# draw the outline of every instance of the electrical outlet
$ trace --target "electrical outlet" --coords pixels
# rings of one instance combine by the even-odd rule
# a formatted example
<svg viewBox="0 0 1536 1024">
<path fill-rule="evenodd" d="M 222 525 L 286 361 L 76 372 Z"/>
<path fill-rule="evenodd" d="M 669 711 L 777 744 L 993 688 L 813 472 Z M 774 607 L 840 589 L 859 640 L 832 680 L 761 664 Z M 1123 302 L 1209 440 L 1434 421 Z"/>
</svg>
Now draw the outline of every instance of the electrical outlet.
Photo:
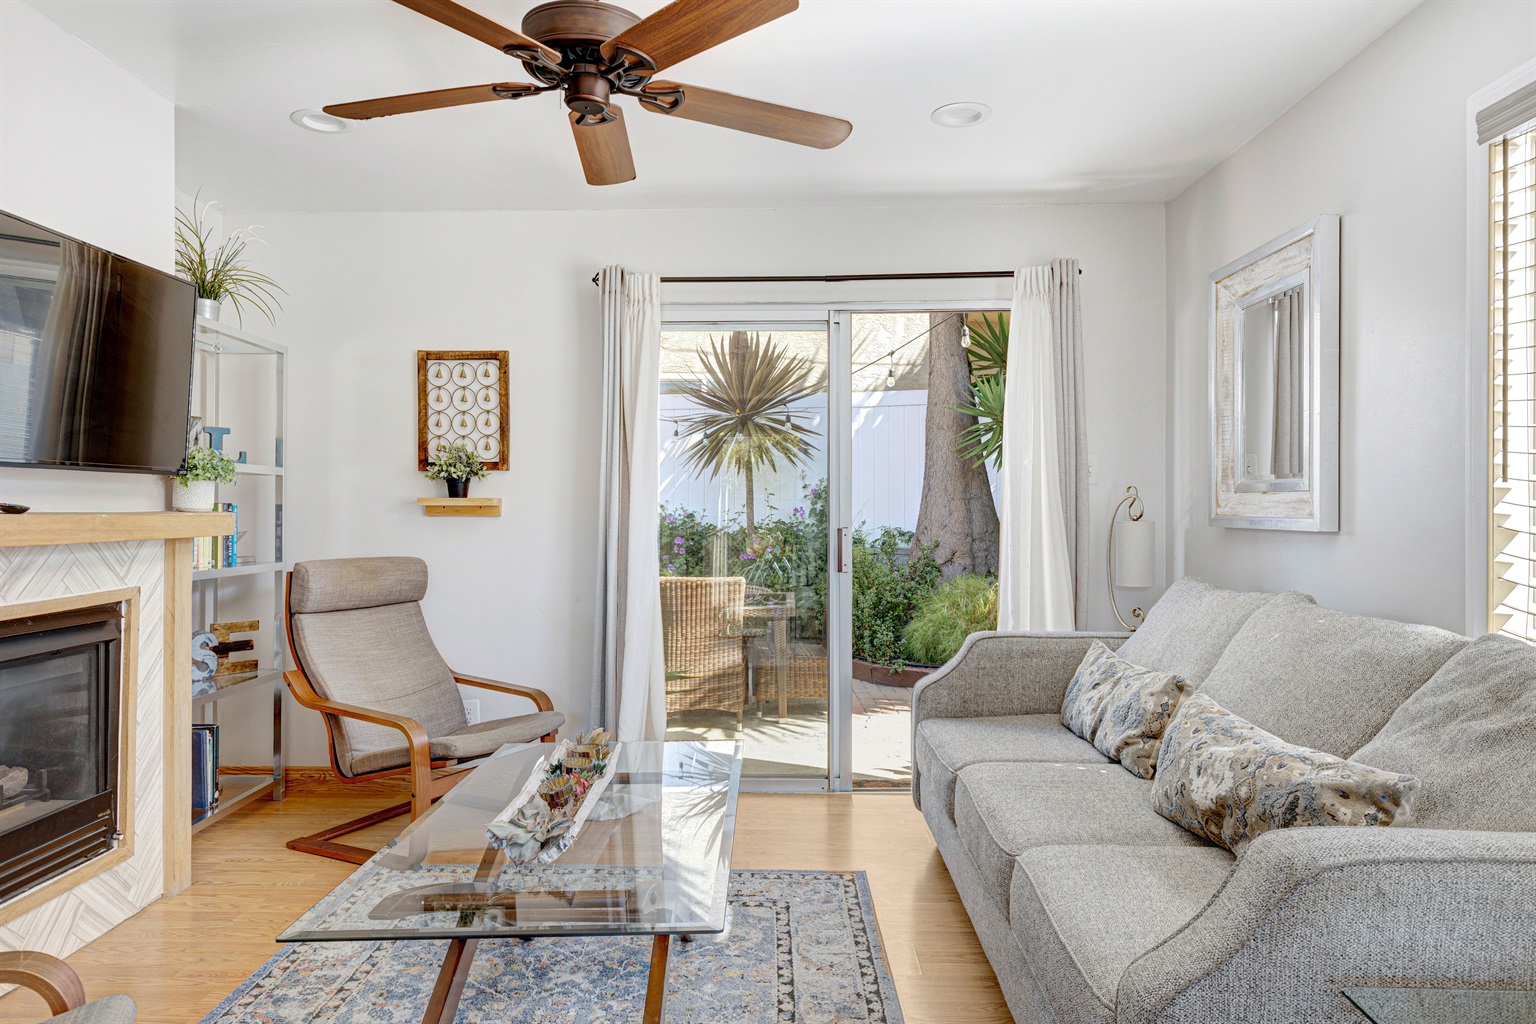
<svg viewBox="0 0 1536 1024">
<path fill-rule="evenodd" d="M 1088 457 L 1088 479 L 1090 483 L 1097 482 L 1097 478 L 1099 474 L 1098 455 L 1095 453 L 1090 453 Z"/>
<path fill-rule="evenodd" d="M 481 720 L 481 702 L 477 699 L 464 699 L 463 703 L 466 716 L 469 725 L 479 724 Z"/>
</svg>

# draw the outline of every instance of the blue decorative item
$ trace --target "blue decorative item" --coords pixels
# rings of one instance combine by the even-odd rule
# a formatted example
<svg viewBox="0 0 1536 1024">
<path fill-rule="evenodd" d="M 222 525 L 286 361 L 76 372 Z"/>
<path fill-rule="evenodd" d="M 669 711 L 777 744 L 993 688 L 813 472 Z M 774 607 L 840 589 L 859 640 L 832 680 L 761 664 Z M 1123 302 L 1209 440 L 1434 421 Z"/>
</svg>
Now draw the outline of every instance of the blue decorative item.
<svg viewBox="0 0 1536 1024">
<path fill-rule="evenodd" d="M 205 630 L 200 630 L 194 633 L 192 640 L 192 695 L 196 697 L 214 693 L 217 689 L 214 678 L 219 665 L 219 656 L 210 649 L 219 642 L 214 634 Z"/>
<path fill-rule="evenodd" d="M 209 439 L 208 445 L 212 450 L 222 452 L 222 447 L 225 437 L 231 432 L 231 428 L 227 428 L 212 426 L 204 426 L 202 429 Z"/>
</svg>

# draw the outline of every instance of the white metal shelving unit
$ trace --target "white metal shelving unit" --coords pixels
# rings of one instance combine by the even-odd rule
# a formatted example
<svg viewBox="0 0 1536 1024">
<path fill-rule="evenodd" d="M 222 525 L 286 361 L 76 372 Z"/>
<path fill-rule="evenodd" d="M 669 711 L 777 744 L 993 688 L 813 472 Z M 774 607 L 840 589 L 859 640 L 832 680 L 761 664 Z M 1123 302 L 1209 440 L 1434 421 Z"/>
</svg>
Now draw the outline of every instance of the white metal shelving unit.
<svg viewBox="0 0 1536 1024">
<path fill-rule="evenodd" d="M 262 622 L 253 653 L 261 667 L 256 675 L 206 695 L 191 698 L 194 720 L 220 723 L 222 750 L 234 746 L 219 720 L 221 706 L 232 697 L 271 693 L 271 773 L 220 773 L 221 800 L 213 811 L 192 812 L 194 832 L 269 793 L 275 801 L 283 798 L 282 704 L 285 651 L 282 623 L 285 562 L 283 552 L 284 450 L 286 419 L 286 347 L 242 329 L 203 317 L 196 318 L 193 414 L 202 416 L 205 426 L 231 427 L 223 448 L 232 458 L 244 449 L 248 461 L 237 466 L 233 498 L 222 485 L 218 499 L 239 504 L 240 556 L 253 559 L 233 567 L 193 571 L 195 629 L 205 629 L 228 616 Z M 254 503 L 247 495 L 260 490 L 261 500 Z"/>
</svg>

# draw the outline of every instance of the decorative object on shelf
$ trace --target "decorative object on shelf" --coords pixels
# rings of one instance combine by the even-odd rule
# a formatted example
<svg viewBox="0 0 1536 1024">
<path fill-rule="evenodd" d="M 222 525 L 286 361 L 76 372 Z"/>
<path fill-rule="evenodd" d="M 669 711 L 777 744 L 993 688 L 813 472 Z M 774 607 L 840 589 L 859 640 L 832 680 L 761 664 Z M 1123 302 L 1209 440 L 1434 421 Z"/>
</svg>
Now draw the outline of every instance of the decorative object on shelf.
<svg viewBox="0 0 1536 1024">
<path fill-rule="evenodd" d="M 178 472 L 172 479 L 172 508 L 176 511 L 208 512 L 213 510 L 215 483 L 233 484 L 235 477 L 235 464 L 224 454 L 206 446 L 196 446 L 189 449 Z"/>
<path fill-rule="evenodd" d="M 600 730 L 579 738 L 577 743 L 561 739 L 550 754 L 539 759 L 523 787 L 503 811 L 485 826 L 490 845 L 503 850 L 512 863 L 551 863 L 573 843 L 614 773 L 621 744 L 614 743 Z M 604 748 L 609 756 L 603 762 L 573 754 L 576 745 Z"/>
<path fill-rule="evenodd" d="M 223 568 L 233 568 L 239 564 L 238 551 L 238 542 L 242 533 L 238 526 L 238 505 L 234 503 L 225 502 L 217 504 L 217 510 L 230 513 L 234 517 L 235 525 L 235 530 L 219 539 L 220 549 L 219 565 Z"/>
<path fill-rule="evenodd" d="M 1214 272 L 1210 279 L 1210 452 L 1212 475 L 1210 524 L 1216 526 L 1332 533 L 1338 531 L 1340 392 L 1340 217 L 1321 215 Z"/>
<path fill-rule="evenodd" d="M 211 632 L 204 630 L 194 632 L 192 639 L 192 695 L 196 697 L 216 692 L 215 675 L 220 666 L 220 657 L 212 651 L 219 639 Z"/>
<path fill-rule="evenodd" d="M 454 440 L 440 444 L 433 459 L 425 473 L 428 479 L 446 481 L 448 498 L 467 499 L 470 479 L 484 478 L 487 474 L 484 464 L 466 441 Z"/>
<path fill-rule="evenodd" d="M 486 470 L 506 470 L 509 441 L 508 404 L 508 353 L 504 351 L 418 351 L 418 468 L 425 472 L 438 457 L 440 448 L 451 442 L 462 442 L 470 448 Z"/>
<path fill-rule="evenodd" d="M 501 517 L 502 498 L 492 497 L 470 498 L 448 498 L 418 498 L 417 502 L 423 509 L 425 515 L 433 517 Z"/>
<path fill-rule="evenodd" d="M 233 661 L 228 658 L 231 654 L 254 650 L 254 639 L 233 639 L 233 635 L 239 633 L 257 633 L 261 624 L 257 619 L 211 623 L 210 630 L 219 642 L 210 648 L 219 660 L 215 676 L 216 685 L 221 688 L 252 677 L 259 671 L 258 660 L 247 660 Z"/>
<path fill-rule="evenodd" d="M 204 223 L 208 210 L 215 205 L 214 201 L 198 206 L 198 196 L 194 196 L 192 213 L 177 210 L 175 232 L 176 253 L 175 262 L 177 272 L 196 287 L 197 314 L 217 321 L 223 301 L 229 301 L 243 324 L 243 308 L 248 304 L 274 323 L 273 307 L 281 308 L 275 294 L 284 291 L 269 275 L 250 269 L 244 250 L 251 241 L 261 241 L 252 227 L 236 229 L 215 246 L 212 227 Z"/>
<path fill-rule="evenodd" d="M 819 149 L 835 148 L 849 136 L 853 125 L 843 119 L 659 78 L 659 71 L 796 10 L 797 0 L 746 3 L 729 0 L 674 2 L 643 17 L 615 5 L 587 0 L 553 0 L 526 13 L 518 32 L 449 0 L 400 0 L 406 6 L 475 40 L 488 43 L 517 62 L 535 82 L 507 82 L 450 88 L 324 106 L 323 112 L 331 117 L 360 120 L 497 100 L 515 100 L 552 91 L 560 93 L 587 184 L 603 187 L 633 180 L 637 176 L 619 96 L 632 98 L 642 110 Z"/>
<path fill-rule="evenodd" d="M 1155 584 L 1155 530 L 1152 523 L 1144 519 L 1144 505 L 1135 486 L 1129 486 L 1111 514 L 1107 547 L 1107 578 L 1112 610 L 1122 627 L 1134 633 L 1144 616 L 1142 607 L 1134 607 L 1129 614 L 1138 624 L 1132 625 L 1120 614 L 1116 598 L 1116 588 L 1145 589 Z M 1126 519 L 1118 518 L 1122 508 L 1126 508 Z"/>
<path fill-rule="evenodd" d="M 30 506 L 13 503 L 0 503 L 0 513 L 16 515 L 22 514 L 30 510 Z"/>
<path fill-rule="evenodd" d="M 208 436 L 208 446 L 214 450 L 222 453 L 224 439 L 231 432 L 229 427 L 202 427 L 202 432 Z M 241 465 L 246 464 L 248 459 L 248 452 L 240 451 L 233 461 Z"/>
</svg>

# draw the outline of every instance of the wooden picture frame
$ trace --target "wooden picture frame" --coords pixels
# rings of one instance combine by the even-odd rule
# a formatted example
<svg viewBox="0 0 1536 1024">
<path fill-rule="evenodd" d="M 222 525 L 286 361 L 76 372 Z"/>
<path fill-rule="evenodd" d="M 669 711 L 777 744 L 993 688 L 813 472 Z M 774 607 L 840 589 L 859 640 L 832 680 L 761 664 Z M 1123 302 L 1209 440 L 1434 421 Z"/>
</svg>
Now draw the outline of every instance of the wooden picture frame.
<svg viewBox="0 0 1536 1024">
<path fill-rule="evenodd" d="M 508 418 L 508 351 L 418 350 L 418 469 L 428 470 L 437 443 L 444 439 L 471 441 L 478 451 L 487 470 L 508 470 L 509 427 Z"/>
</svg>

